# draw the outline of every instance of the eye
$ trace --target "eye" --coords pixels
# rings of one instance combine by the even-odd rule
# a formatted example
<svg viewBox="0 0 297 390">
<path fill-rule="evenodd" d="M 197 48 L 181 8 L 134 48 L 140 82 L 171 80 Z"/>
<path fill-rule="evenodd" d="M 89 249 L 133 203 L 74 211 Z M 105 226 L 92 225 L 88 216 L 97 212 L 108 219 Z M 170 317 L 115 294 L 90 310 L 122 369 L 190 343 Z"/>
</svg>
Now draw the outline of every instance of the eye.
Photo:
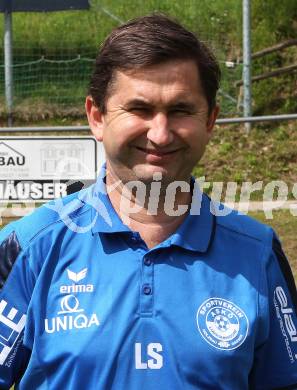
<svg viewBox="0 0 297 390">
<path fill-rule="evenodd" d="M 150 110 L 146 107 L 134 107 L 130 108 L 130 111 L 135 111 L 146 112 Z"/>
<path fill-rule="evenodd" d="M 173 115 L 177 115 L 181 116 L 183 115 L 185 116 L 194 114 L 188 109 L 181 108 L 177 108 L 175 109 L 171 109 L 169 113 Z"/>
<path fill-rule="evenodd" d="M 142 106 L 131 106 L 127 111 L 136 115 L 148 115 L 152 114 L 152 110 L 148 107 Z"/>
</svg>

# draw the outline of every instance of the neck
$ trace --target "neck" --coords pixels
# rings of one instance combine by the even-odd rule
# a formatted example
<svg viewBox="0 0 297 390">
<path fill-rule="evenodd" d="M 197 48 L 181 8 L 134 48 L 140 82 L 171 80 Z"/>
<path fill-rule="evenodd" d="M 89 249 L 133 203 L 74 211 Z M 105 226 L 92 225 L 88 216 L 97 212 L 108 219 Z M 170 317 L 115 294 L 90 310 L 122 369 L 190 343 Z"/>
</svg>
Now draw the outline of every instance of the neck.
<svg viewBox="0 0 297 390">
<path fill-rule="evenodd" d="M 156 231 L 161 229 L 165 238 L 175 231 L 187 215 L 191 200 L 191 191 L 183 192 L 178 187 L 175 193 L 172 191 L 166 191 L 166 188 L 162 188 L 162 182 L 155 182 L 153 187 L 151 183 L 147 185 L 139 182 L 139 186 L 131 188 L 131 186 L 123 184 L 118 178 L 113 175 L 111 171 L 108 171 L 106 178 L 107 191 L 111 202 L 114 208 L 124 223 L 134 230 L 139 231 L 143 237 L 152 228 Z"/>
</svg>

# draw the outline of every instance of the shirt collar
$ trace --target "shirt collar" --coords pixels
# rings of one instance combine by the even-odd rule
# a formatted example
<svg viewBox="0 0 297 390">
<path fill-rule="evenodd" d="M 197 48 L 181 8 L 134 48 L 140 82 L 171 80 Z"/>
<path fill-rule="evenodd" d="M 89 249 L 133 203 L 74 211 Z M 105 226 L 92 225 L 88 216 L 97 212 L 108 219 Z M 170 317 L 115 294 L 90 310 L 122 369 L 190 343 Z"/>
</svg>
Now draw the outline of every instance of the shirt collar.
<svg viewBox="0 0 297 390">
<path fill-rule="evenodd" d="M 210 245 L 213 237 L 215 226 L 215 217 L 211 212 L 211 201 L 208 196 L 201 192 L 198 182 L 192 179 L 193 193 L 191 208 L 187 216 L 176 232 L 171 235 L 161 246 L 163 247 L 167 246 L 174 245 L 193 251 L 206 252 Z M 114 209 L 107 194 L 105 181 L 106 175 L 106 165 L 103 165 L 96 183 L 92 188 L 91 199 L 87 202 L 92 205 L 92 230 L 93 234 L 99 232 L 104 233 L 131 232 L 130 228 L 124 224 Z"/>
<path fill-rule="evenodd" d="M 175 245 L 193 251 L 206 252 L 210 246 L 215 232 L 215 217 L 211 212 L 211 208 L 212 206 L 211 201 L 207 195 L 201 193 L 200 199 L 193 199 L 191 208 L 188 215 L 179 227 L 176 232 L 171 235 L 168 239 L 170 245 Z M 197 204 L 193 208 L 193 203 Z M 193 198 L 198 194 L 194 194 Z"/>
</svg>

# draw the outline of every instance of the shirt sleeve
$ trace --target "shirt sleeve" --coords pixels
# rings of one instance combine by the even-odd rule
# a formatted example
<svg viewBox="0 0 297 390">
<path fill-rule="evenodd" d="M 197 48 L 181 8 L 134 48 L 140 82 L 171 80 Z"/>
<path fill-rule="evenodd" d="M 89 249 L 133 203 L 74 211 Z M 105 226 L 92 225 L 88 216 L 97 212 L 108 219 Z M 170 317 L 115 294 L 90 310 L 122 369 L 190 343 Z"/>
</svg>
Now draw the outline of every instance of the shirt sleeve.
<svg viewBox="0 0 297 390">
<path fill-rule="evenodd" d="M 21 247 L 17 233 L 14 229 L 14 225 L 12 224 L 3 229 L 0 233 L 0 389 L 10 389 L 11 386 L 19 381 L 27 365 L 30 353 L 24 344 L 24 336 L 26 328 L 26 315 L 33 287 L 33 274 L 30 270 L 29 263 L 29 251 L 25 250 Z"/>
<path fill-rule="evenodd" d="M 288 260 L 284 254 L 279 241 L 274 235 L 272 250 L 265 268 L 261 289 L 262 299 L 265 303 L 259 310 L 262 317 L 267 317 L 263 321 L 266 326 L 266 339 L 255 351 L 253 368 L 250 377 L 250 389 L 261 390 L 282 390 L 297 389 L 297 296 L 295 283 Z"/>
</svg>

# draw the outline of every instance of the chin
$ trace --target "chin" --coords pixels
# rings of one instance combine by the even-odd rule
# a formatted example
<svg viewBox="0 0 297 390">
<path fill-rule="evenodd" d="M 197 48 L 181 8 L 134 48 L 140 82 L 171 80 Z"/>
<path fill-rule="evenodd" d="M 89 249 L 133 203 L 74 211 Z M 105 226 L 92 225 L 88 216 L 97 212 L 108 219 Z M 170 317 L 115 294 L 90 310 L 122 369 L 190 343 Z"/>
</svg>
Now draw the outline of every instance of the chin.
<svg viewBox="0 0 297 390">
<path fill-rule="evenodd" d="M 134 169 L 134 172 L 136 179 L 144 183 L 145 184 L 149 184 L 153 182 L 154 181 L 160 181 L 164 184 L 165 183 L 169 183 L 175 180 L 175 177 L 168 170 L 163 167 L 153 166 L 149 166 L 151 167 L 144 167 L 140 169 Z M 157 177 L 154 175 L 159 175 L 157 174 L 161 175 L 161 180 Z"/>
</svg>

